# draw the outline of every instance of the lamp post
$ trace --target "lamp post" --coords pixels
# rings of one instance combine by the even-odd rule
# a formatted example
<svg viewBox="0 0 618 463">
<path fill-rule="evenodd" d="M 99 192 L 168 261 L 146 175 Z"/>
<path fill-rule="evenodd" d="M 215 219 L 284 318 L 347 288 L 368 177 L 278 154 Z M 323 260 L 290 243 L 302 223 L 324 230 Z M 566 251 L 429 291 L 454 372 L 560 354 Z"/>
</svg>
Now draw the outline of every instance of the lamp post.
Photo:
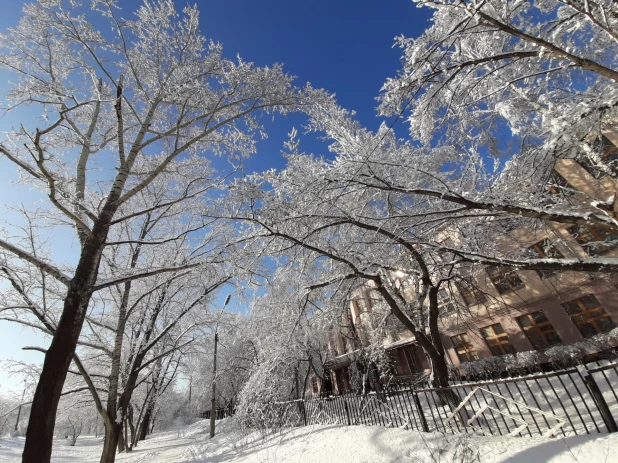
<svg viewBox="0 0 618 463">
<path fill-rule="evenodd" d="M 212 388 L 211 406 L 210 417 L 210 438 L 214 438 L 215 434 L 216 403 L 216 372 L 217 356 L 218 334 L 218 324 L 215 328 L 214 349 L 213 369 Z M 231 294 L 226 297 L 222 310 L 227 306 L 231 298 Z"/>
</svg>

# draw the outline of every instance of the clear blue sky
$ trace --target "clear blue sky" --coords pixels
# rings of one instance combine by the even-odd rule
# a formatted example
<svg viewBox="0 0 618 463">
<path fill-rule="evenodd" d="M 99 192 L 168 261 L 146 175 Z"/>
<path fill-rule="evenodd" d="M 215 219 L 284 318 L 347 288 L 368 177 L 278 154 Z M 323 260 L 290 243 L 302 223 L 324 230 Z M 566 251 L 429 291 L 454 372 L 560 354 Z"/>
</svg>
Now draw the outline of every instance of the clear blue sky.
<svg viewBox="0 0 618 463">
<path fill-rule="evenodd" d="M 229 57 L 239 56 L 260 66 L 283 62 L 286 72 L 296 76 L 299 86 L 310 81 L 315 88 L 323 88 L 336 94 L 340 105 L 357 112 L 359 120 L 370 129 L 376 129 L 381 121 L 375 115 L 376 97 L 385 79 L 396 74 L 400 66 L 401 50 L 392 47 L 395 36 L 402 35 L 413 37 L 420 35 L 427 26 L 430 10 L 417 8 L 411 0 L 317 0 L 301 2 L 292 0 L 196 0 L 201 13 L 201 27 L 203 34 L 223 44 L 225 54 Z M 304 120 L 299 116 L 292 116 L 285 119 L 279 118 L 267 124 L 269 139 L 258 144 L 258 153 L 245 164 L 248 172 L 284 167 L 280 151 L 292 126 L 299 128 Z M 0 321 L 0 361 L 10 358 L 34 363 L 42 360 L 42 354 L 22 351 L 21 346 L 43 344 L 41 339 L 30 331 Z M 15 176 L 15 169 L 5 160 L 0 159 L 0 226 L 12 220 L 5 206 L 34 201 L 38 197 L 26 190 L 12 188 L 9 183 Z M 22 0 L 4 0 L 0 17 L 0 31 L 15 25 L 21 16 Z M 17 125 L 29 116 L 28 110 L 5 115 L 0 120 L 0 132 Z M 327 155 L 324 145 L 301 137 L 301 150 Z M 0 369 L 0 393 L 17 387 L 19 382 Z M 141 4 L 142 0 L 120 0 L 126 18 Z M 0 71 L 0 100 L 3 104 L 8 74 Z M 71 253 L 71 243 L 65 243 L 61 251 Z M 181 8 L 188 2 L 176 1 L 177 8 Z"/>
</svg>

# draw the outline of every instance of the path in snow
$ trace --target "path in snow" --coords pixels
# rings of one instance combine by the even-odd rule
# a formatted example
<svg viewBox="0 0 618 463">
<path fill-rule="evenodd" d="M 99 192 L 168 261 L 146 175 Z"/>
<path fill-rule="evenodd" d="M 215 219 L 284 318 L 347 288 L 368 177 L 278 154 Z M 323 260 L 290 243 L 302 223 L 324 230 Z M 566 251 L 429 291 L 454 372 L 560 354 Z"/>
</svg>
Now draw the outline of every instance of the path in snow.
<svg viewBox="0 0 618 463">
<path fill-rule="evenodd" d="M 326 462 L 381 463 L 409 462 L 428 463 L 459 461 L 501 462 L 612 463 L 618 453 L 618 434 L 597 434 L 568 437 L 563 439 L 454 436 L 366 426 L 313 426 L 291 429 L 264 438 L 256 433 L 244 434 L 234 429 L 234 422 L 229 418 L 218 422 L 217 436 L 211 440 L 207 435 L 208 423 L 205 419 L 178 431 L 157 433 L 129 454 L 119 454 L 116 461 L 120 463 L 228 463 L 322 463 Z M 85 437 L 78 440 L 78 446 L 69 447 L 62 439 L 55 442 L 52 463 L 95 463 L 99 461 L 102 438 Z M 20 463 L 23 438 L 1 438 L 0 443 L 0 463 Z"/>
</svg>

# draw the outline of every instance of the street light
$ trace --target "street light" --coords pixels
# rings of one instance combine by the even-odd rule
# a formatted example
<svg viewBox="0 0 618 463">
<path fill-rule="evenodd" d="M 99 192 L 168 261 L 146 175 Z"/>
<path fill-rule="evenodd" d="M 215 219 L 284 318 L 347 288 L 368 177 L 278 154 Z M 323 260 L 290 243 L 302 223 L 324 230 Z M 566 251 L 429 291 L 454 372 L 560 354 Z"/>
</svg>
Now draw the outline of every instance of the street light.
<svg viewBox="0 0 618 463">
<path fill-rule="evenodd" d="M 216 387 L 216 369 L 217 355 L 218 333 L 218 323 L 215 328 L 214 351 L 213 369 L 212 390 L 211 406 L 210 417 L 210 438 L 213 438 L 215 434 L 215 423 L 216 407 L 215 403 Z M 226 298 L 222 309 L 223 311 L 230 301 L 231 297 L 230 293 Z"/>
</svg>

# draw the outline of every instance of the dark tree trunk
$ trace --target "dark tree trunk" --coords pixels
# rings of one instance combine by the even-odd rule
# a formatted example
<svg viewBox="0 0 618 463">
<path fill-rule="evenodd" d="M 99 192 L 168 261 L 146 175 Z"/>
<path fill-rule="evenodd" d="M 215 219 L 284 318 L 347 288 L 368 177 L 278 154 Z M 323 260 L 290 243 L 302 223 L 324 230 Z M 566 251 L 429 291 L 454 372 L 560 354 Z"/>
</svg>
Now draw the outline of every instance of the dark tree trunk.
<svg viewBox="0 0 618 463">
<path fill-rule="evenodd" d="M 50 346 L 46 353 L 42 369 L 33 399 L 22 458 L 22 463 L 50 463 L 55 422 L 59 400 L 68 370 L 73 357 L 97 277 L 102 251 L 116 207 L 106 207 L 92 230 L 92 234 L 83 245 L 81 255 L 73 277 L 69 284 L 64 302 L 63 311 Z"/>
<path fill-rule="evenodd" d="M 101 456 L 100 463 L 114 463 L 117 449 L 119 445 L 119 439 L 121 436 L 122 427 L 114 422 L 105 422 L 105 429 L 104 444 L 103 451 Z"/>
<path fill-rule="evenodd" d="M 149 410 L 152 397 L 151 396 L 154 391 L 154 387 L 147 390 L 146 396 L 135 424 L 135 432 L 132 437 L 132 447 L 136 447 L 141 439 L 142 441 L 142 437 L 144 426 L 144 421 L 146 417 L 146 414 Z M 156 373 L 155 375 L 155 382 L 156 380 Z"/>
<path fill-rule="evenodd" d="M 124 450 L 125 446 L 125 442 L 123 432 L 123 426 L 119 425 L 118 439 L 117 442 L 117 449 L 118 453 L 122 453 Z"/>
<path fill-rule="evenodd" d="M 79 290 L 71 291 L 65 301 L 64 311 L 51 344 L 46 354 L 42 370 L 33 400 L 22 459 L 22 463 L 50 463 L 53 435 L 58 404 L 62 390 L 82 326 L 83 318 L 81 312 L 85 313 L 85 308 L 90 298 L 90 294 L 82 295 Z"/>
<path fill-rule="evenodd" d="M 152 413 L 152 408 L 149 406 L 146 411 L 142 422 L 141 429 L 139 436 L 139 440 L 145 440 L 149 432 Z"/>
<path fill-rule="evenodd" d="M 449 371 L 440 335 L 438 321 L 439 317 L 438 302 L 438 288 L 432 285 L 427 276 L 425 283 L 427 287 L 427 293 L 429 305 L 429 337 L 425 334 L 424 330 L 419 329 L 400 309 L 397 302 L 384 286 L 378 281 L 377 289 L 389 306 L 394 316 L 407 328 L 413 333 L 417 341 L 423 349 L 431 363 L 432 377 L 432 386 L 435 388 L 448 388 L 449 384 Z M 443 403 L 448 404 L 453 410 L 460 402 L 460 398 L 451 390 L 444 390 L 437 393 Z"/>
<path fill-rule="evenodd" d="M 125 421 L 125 434 L 127 434 L 125 441 L 125 450 L 130 453 L 132 450 L 136 432 L 135 431 L 135 427 L 133 421 L 133 406 L 129 405 L 127 418 Z M 128 433 L 130 430 L 130 438 Z M 128 423 L 128 428 L 127 426 Z"/>
<path fill-rule="evenodd" d="M 19 426 L 19 422 L 21 415 L 22 405 L 20 405 L 18 409 L 18 412 L 17 417 L 15 423 L 14 429 L 15 433 L 17 431 Z M 22 403 L 23 401 L 23 396 L 22 398 Z"/>
</svg>

